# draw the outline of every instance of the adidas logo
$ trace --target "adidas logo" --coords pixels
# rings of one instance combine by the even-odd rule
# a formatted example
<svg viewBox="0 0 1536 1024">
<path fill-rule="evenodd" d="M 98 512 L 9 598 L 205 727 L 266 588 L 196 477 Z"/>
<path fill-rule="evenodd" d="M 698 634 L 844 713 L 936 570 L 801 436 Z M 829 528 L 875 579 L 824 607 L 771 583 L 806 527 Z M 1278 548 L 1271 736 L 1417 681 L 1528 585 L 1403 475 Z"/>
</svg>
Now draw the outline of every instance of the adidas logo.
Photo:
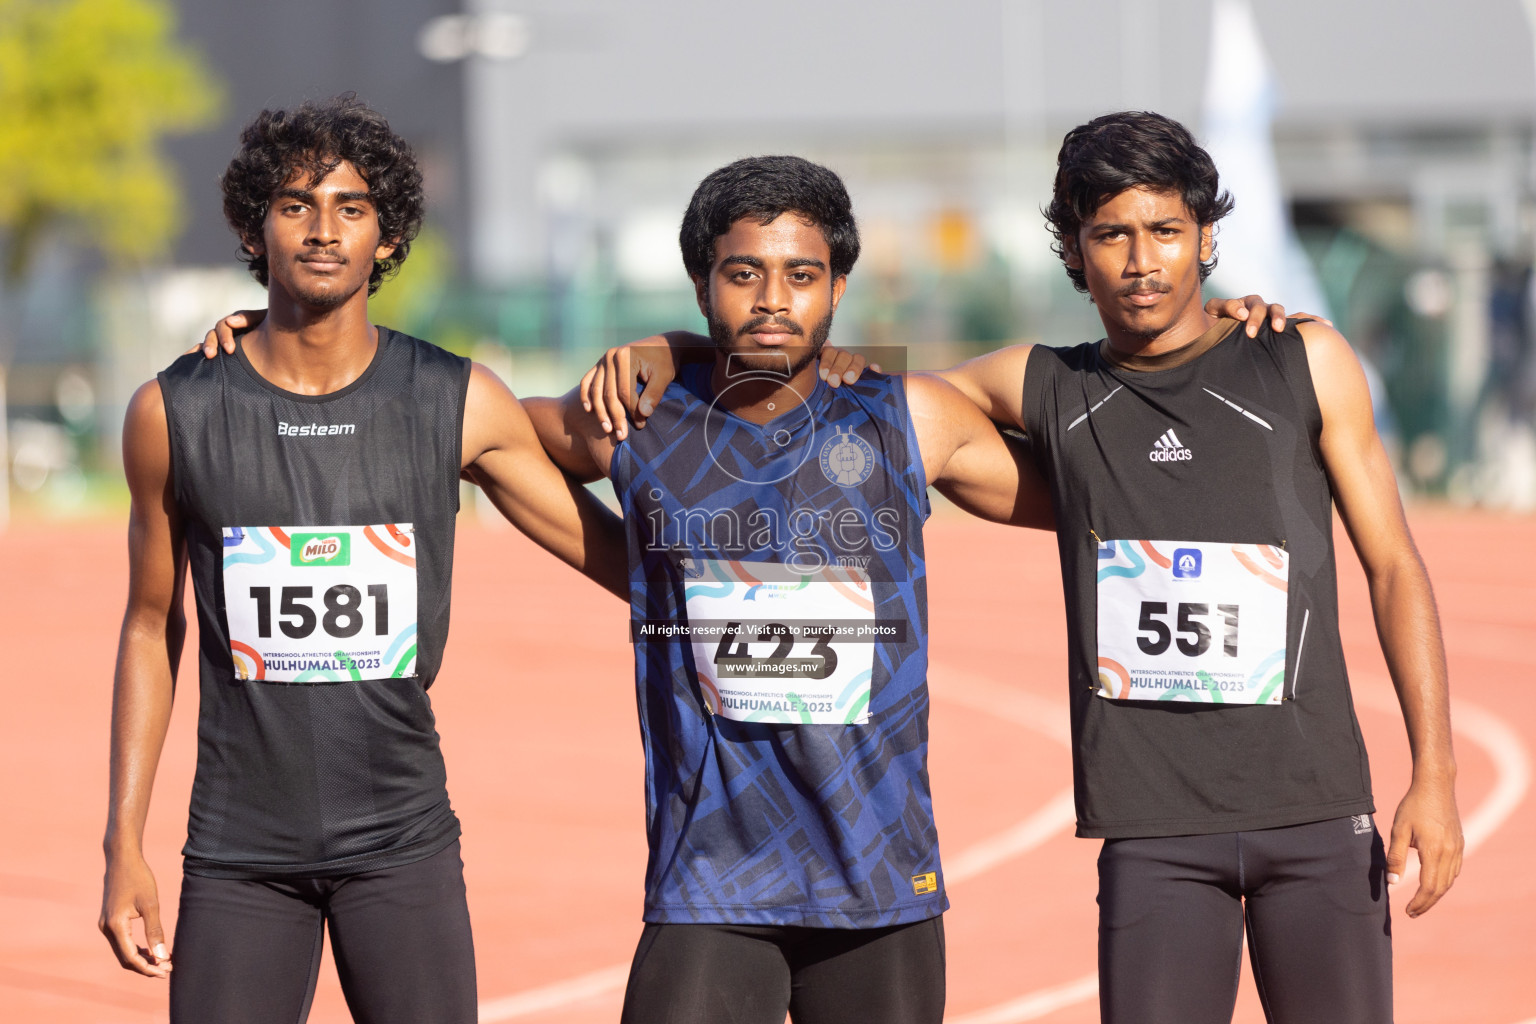
<svg viewBox="0 0 1536 1024">
<path fill-rule="evenodd" d="M 1157 462 L 1187 461 L 1192 459 L 1193 453 L 1178 440 L 1172 428 L 1169 428 L 1155 443 L 1148 456 L 1150 461 Z"/>
</svg>

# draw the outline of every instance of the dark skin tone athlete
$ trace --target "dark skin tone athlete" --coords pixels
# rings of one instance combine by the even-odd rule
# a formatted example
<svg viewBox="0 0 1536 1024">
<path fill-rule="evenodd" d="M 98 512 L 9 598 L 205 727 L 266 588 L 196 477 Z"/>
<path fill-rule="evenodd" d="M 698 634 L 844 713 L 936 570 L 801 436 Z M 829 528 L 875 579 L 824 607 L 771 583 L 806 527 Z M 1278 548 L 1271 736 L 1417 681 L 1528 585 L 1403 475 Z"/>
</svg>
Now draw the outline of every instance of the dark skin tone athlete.
<svg viewBox="0 0 1536 1024">
<path fill-rule="evenodd" d="M 709 275 L 693 280 L 700 312 L 732 325 L 730 350 L 718 350 L 709 339 L 698 339 L 715 361 L 712 383 L 718 395 L 741 370 L 771 374 L 776 366 L 793 372 L 778 374 L 780 381 L 757 379 L 729 389 L 720 406 L 753 422 L 764 423 L 793 407 L 813 390 L 816 377 L 853 380 L 866 363 L 861 357 L 829 347 L 819 353 L 810 347 L 814 327 L 834 312 L 846 288 L 847 276 L 830 273 L 830 251 L 820 227 L 794 214 L 784 214 L 765 226 L 750 218 L 738 221 L 714 243 L 718 257 Z M 933 376 L 913 375 L 906 387 L 929 481 L 951 499 L 988 520 L 1051 528 L 1048 494 L 1034 467 L 958 391 Z M 591 418 L 583 398 L 589 376 L 563 399 L 529 398 L 522 400 L 550 454 L 562 469 L 585 482 L 607 475 L 615 440 Z M 234 352 L 235 332 L 264 319 L 264 311 L 241 311 L 224 318 L 207 334 L 201 348 L 207 357 Z"/>
<path fill-rule="evenodd" d="M 1403 714 L 1413 761 L 1412 781 L 1395 814 L 1387 854 L 1388 882 L 1397 883 L 1405 872 L 1409 847 L 1418 851 L 1419 885 L 1405 908 L 1411 918 L 1425 913 L 1447 892 L 1460 872 L 1464 843 L 1454 792 L 1456 769 L 1450 730 L 1447 668 L 1437 612 L 1427 573 L 1409 532 L 1392 467 L 1377 433 L 1365 374 L 1347 341 L 1323 318 L 1299 324 L 1323 421 L 1321 448 L 1335 503 L 1367 576 L 1378 633 Z M 1106 333 L 1101 354 L 1128 370 L 1162 370 L 1191 360 L 1230 335 L 1215 327 L 1222 316 L 1245 322 L 1251 338 L 1267 315 L 1276 331 L 1285 328 L 1285 310 L 1252 294 L 1241 300 L 1203 300 L 1199 267 L 1212 254 L 1212 226 L 1200 224 L 1176 194 L 1135 187 L 1109 198 L 1065 244 L 1068 266 L 1082 269 Z M 580 396 L 604 429 L 623 437 L 631 421 L 639 428 L 676 370 L 667 335 L 609 350 L 583 380 Z M 997 424 L 1022 430 L 1024 381 L 1031 345 L 1004 348 L 937 373 Z M 857 379 L 864 363 L 843 361 L 832 368 L 828 383 Z"/>
<path fill-rule="evenodd" d="M 130 585 L 118 652 L 113 701 L 109 819 L 105 835 L 106 873 L 99 925 L 123 968 L 148 976 L 166 978 L 172 966 L 161 921 L 155 879 L 141 848 L 155 772 L 167 730 L 185 629 L 183 602 L 187 557 L 183 528 L 173 494 L 166 409 L 158 383 L 150 380 L 131 399 L 124 430 L 124 464 L 132 498 L 129 535 Z M 349 163 L 342 162 L 317 183 L 300 170 L 273 196 L 260 237 L 242 240 L 249 251 L 269 257 L 268 316 L 242 339 L 251 364 L 262 377 L 281 388 L 302 395 L 328 395 L 354 382 L 373 361 L 379 333 L 367 318 L 367 283 L 375 261 L 393 252 L 393 241 L 382 237 L 367 183 Z M 550 462 L 521 403 L 492 372 L 476 364 L 470 374 L 463 422 L 461 471 L 481 486 L 502 513 L 533 540 L 619 597 L 628 598 L 623 523 Z"/>
<path fill-rule="evenodd" d="M 609 349 L 581 379 L 580 392 L 585 408 L 598 417 L 605 432 L 613 432 L 618 439 L 626 438 L 630 423 L 641 429 L 654 409 L 654 402 L 675 376 L 678 355 L 710 345 L 709 339 L 680 330 Z M 1205 306 L 1206 314 L 1245 322 L 1248 336 L 1254 338 L 1265 317 L 1270 317 L 1277 331 L 1283 328 L 1286 315 L 1283 305 L 1266 303 L 1258 294 L 1238 299 L 1210 299 Z M 843 382 L 854 383 L 870 364 L 861 356 L 829 345 L 821 353 L 818 374 L 834 388 Z M 253 314 L 244 312 L 232 315 L 207 335 L 202 348 L 210 356 L 220 347 L 232 353 L 234 332 L 244 327 Z M 1011 421 L 997 420 L 1011 427 Z"/>
<path fill-rule="evenodd" d="M 725 325 L 728 339 L 713 348 L 712 386 L 722 408 L 751 422 L 766 423 L 795 407 L 815 389 L 818 366 L 810 340 L 814 328 L 834 312 L 846 289 L 846 276 L 830 272 L 831 252 L 820 226 L 791 211 L 764 225 L 751 217 L 738 220 L 713 244 L 716 256 L 708 274 L 693 280 L 701 313 Z M 913 375 L 907 379 L 907 401 L 928 482 L 963 508 L 992 521 L 1049 528 L 1052 521 L 1048 495 L 1032 464 L 956 388 L 931 375 Z M 579 387 L 562 398 L 533 398 L 525 401 L 543 442 L 558 465 L 581 480 L 609 474 L 615 441 L 585 409 Z M 783 373 L 731 386 L 742 370 L 769 375 L 778 367 Z"/>
<path fill-rule="evenodd" d="M 1408 848 L 1417 850 L 1420 865 L 1419 886 L 1405 909 L 1411 918 L 1425 913 L 1448 891 L 1460 871 L 1464 844 L 1454 791 L 1456 772 L 1450 726 L 1447 668 L 1439 620 L 1428 576 L 1408 529 L 1393 470 L 1378 434 L 1365 375 L 1350 345 L 1330 323 L 1313 320 L 1299 325 L 1323 422 L 1320 448 L 1336 507 L 1366 573 L 1379 638 L 1400 703 L 1412 755 L 1413 779 L 1394 816 L 1387 853 L 1388 882 L 1397 883 L 1406 869 Z M 1082 269 L 1106 333 L 1102 356 L 1132 371 L 1161 370 L 1188 362 L 1224 339 L 1209 308 L 1202 308 L 1199 265 L 1212 254 L 1212 226 L 1200 225 L 1177 194 L 1133 187 L 1110 198 L 1088 217 L 1075 237 L 1065 239 L 1067 266 Z M 1022 396 L 1029 346 L 1014 346 L 983 356 L 941 373 L 992 418 L 1017 425 L 1023 422 Z"/>
</svg>

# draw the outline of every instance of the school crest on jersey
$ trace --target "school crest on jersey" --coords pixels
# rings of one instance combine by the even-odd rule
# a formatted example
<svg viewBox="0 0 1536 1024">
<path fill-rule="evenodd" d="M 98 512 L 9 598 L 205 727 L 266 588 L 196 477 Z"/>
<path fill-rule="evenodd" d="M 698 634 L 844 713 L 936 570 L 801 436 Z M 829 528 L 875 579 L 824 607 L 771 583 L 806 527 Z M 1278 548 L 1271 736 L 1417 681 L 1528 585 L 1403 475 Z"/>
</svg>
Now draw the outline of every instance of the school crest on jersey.
<svg viewBox="0 0 1536 1024">
<path fill-rule="evenodd" d="M 861 437 L 851 431 L 837 430 L 822 447 L 820 454 L 820 465 L 828 480 L 846 487 L 859 486 L 869 479 L 876 465 L 876 458 L 872 447 Z"/>
</svg>

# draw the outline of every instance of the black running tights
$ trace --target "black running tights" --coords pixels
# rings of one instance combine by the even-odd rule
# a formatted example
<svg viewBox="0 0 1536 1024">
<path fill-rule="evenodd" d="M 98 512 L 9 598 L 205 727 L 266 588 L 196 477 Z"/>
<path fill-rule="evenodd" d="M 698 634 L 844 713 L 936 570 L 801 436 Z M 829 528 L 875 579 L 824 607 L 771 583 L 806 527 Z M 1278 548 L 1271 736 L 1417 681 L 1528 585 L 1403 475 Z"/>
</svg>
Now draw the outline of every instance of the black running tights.
<svg viewBox="0 0 1536 1024">
<path fill-rule="evenodd" d="M 247 881 L 184 875 L 173 949 L 170 992 L 172 1024 L 301 1024 L 306 1019 L 315 988 L 327 926 L 343 991 L 356 1024 L 475 1024 L 477 1013 L 475 967 L 458 841 L 424 860 L 398 867 L 337 878 Z"/>
<path fill-rule="evenodd" d="M 875 929 L 844 929 L 706 924 L 646 924 L 636 952 L 623 1005 L 622 1024 L 784 1024 L 786 1011 L 796 1024 L 941 1024 L 945 997 L 943 919 L 936 917 L 919 923 Z"/>
</svg>

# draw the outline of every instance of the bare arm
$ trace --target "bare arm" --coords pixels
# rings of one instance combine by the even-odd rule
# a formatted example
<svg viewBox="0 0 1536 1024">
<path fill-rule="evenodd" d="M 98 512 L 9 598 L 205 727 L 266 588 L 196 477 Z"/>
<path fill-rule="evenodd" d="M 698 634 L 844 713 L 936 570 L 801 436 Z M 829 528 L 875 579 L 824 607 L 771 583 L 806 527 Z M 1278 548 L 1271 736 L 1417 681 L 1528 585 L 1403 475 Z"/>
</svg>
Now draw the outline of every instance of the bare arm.
<svg viewBox="0 0 1536 1024">
<path fill-rule="evenodd" d="M 610 475 L 612 456 L 617 443 L 616 437 L 605 433 L 594 415 L 584 410 L 578 387 L 560 398 L 536 397 L 524 399 L 523 404 L 531 420 L 540 442 L 555 464 L 578 480 L 588 482 Z"/>
<path fill-rule="evenodd" d="M 631 420 L 636 428 L 643 428 L 659 395 L 675 377 L 679 363 L 695 358 L 708 358 L 713 344 L 709 338 L 686 331 L 671 331 L 608 349 L 577 385 L 585 410 L 601 420 L 603 430 L 623 440 Z M 1022 394 L 1022 376 L 1029 346 L 1018 346 L 1022 351 L 1016 382 L 1005 373 L 998 381 L 989 377 L 998 362 L 989 360 L 996 352 L 941 373 L 995 421 L 1019 427 L 1018 418 L 1005 415 L 1014 398 Z M 1267 315 L 1276 331 L 1284 329 L 1286 309 L 1253 293 L 1241 299 L 1209 299 L 1204 306 L 1207 314 L 1246 321 L 1246 334 L 1253 338 Z M 235 332 L 258 325 L 265 316 L 266 310 L 244 310 L 232 314 L 219 321 L 191 351 L 201 350 L 208 359 L 220 352 L 235 352 Z M 856 382 L 868 365 L 862 356 L 829 345 L 823 350 L 818 374 L 833 387 Z M 1331 321 L 1306 313 L 1296 315 L 1315 319 L 1331 326 Z M 1006 387 L 1014 382 L 1019 386 L 1010 393 Z"/>
<path fill-rule="evenodd" d="M 1438 616 L 1428 575 L 1409 533 L 1392 468 L 1374 427 L 1370 397 L 1363 371 L 1345 339 L 1325 323 L 1303 323 L 1300 327 L 1323 420 L 1321 449 L 1338 509 L 1367 576 L 1378 634 L 1403 713 L 1413 760 L 1412 782 L 1394 817 L 1388 856 L 1388 870 L 1393 881 L 1403 873 L 1408 846 L 1418 849 L 1421 868 L 1419 887 L 1406 909 L 1413 918 L 1431 908 L 1453 883 L 1460 869 L 1464 843 L 1454 793 L 1456 769 L 1451 739 L 1447 669 Z"/>
<path fill-rule="evenodd" d="M 502 514 L 532 540 L 619 597 L 628 600 L 627 554 L 622 520 L 579 483 L 562 472 L 547 456 L 527 412 L 501 380 L 477 363 L 471 371 L 464 422 L 463 466 L 469 477 L 483 489 Z"/>
<path fill-rule="evenodd" d="M 141 387 L 130 402 L 124 430 L 124 463 L 132 500 L 129 535 L 130 577 L 127 607 L 121 629 L 114 685 L 111 731 L 109 814 L 104 842 L 106 866 L 102 909 L 98 924 L 124 968 L 153 977 L 166 977 L 170 967 L 160 920 L 155 879 L 142 853 L 142 840 L 157 766 L 170 719 L 175 679 L 187 625 L 182 608 L 186 555 L 182 527 L 173 498 L 167 420 L 159 384 L 153 381 Z M 137 945 L 131 922 L 141 918 L 146 942 Z"/>
<path fill-rule="evenodd" d="M 934 374 L 958 390 L 992 422 L 1024 430 L 1023 395 L 1026 368 L 1032 345 L 1014 345 L 985 354 Z"/>
<path fill-rule="evenodd" d="M 609 349 L 582 378 L 576 389 L 584 409 L 601 422 L 602 430 L 621 440 L 626 437 L 629 423 L 641 430 L 682 363 L 711 360 L 716 350 L 710 338 L 685 331 L 672 331 Z M 868 364 L 862 355 L 826 345 L 819 360 L 818 374 L 834 388 L 845 380 L 851 384 Z"/>
<path fill-rule="evenodd" d="M 1045 529 L 1055 528 L 1050 493 L 1024 443 L 1004 436 L 963 393 L 937 376 L 917 373 L 906 377 L 907 398 L 928 482 L 969 513 L 994 522 Z"/>
<path fill-rule="evenodd" d="M 1209 316 L 1233 319 L 1245 322 L 1245 332 L 1248 338 L 1255 338 L 1267 315 L 1274 331 L 1279 332 L 1284 329 L 1287 314 L 1284 306 L 1278 303 L 1270 303 L 1257 294 L 1250 294 L 1240 299 L 1235 298 L 1227 299 L 1212 298 L 1205 303 L 1204 310 Z M 1321 321 L 1332 327 L 1332 322 L 1314 314 L 1299 312 L 1291 316 Z"/>
<path fill-rule="evenodd" d="M 713 350 L 709 339 L 682 331 L 672 331 L 608 349 L 583 376 L 576 389 L 584 409 L 600 419 L 602 430 L 621 440 L 626 438 L 629 420 L 642 429 L 662 393 L 676 376 L 681 364 Z"/>
<path fill-rule="evenodd" d="M 1016 345 L 997 350 L 969 360 L 949 369 L 937 371 L 937 375 L 956 387 L 992 421 L 1023 430 L 1023 392 L 1030 345 Z M 1259 295 L 1249 295 L 1242 299 L 1210 299 L 1204 307 L 1209 314 L 1246 321 L 1248 337 L 1255 336 L 1265 317 L 1269 317 L 1275 330 L 1284 329 L 1285 313 L 1283 306 L 1269 304 Z"/>
</svg>

